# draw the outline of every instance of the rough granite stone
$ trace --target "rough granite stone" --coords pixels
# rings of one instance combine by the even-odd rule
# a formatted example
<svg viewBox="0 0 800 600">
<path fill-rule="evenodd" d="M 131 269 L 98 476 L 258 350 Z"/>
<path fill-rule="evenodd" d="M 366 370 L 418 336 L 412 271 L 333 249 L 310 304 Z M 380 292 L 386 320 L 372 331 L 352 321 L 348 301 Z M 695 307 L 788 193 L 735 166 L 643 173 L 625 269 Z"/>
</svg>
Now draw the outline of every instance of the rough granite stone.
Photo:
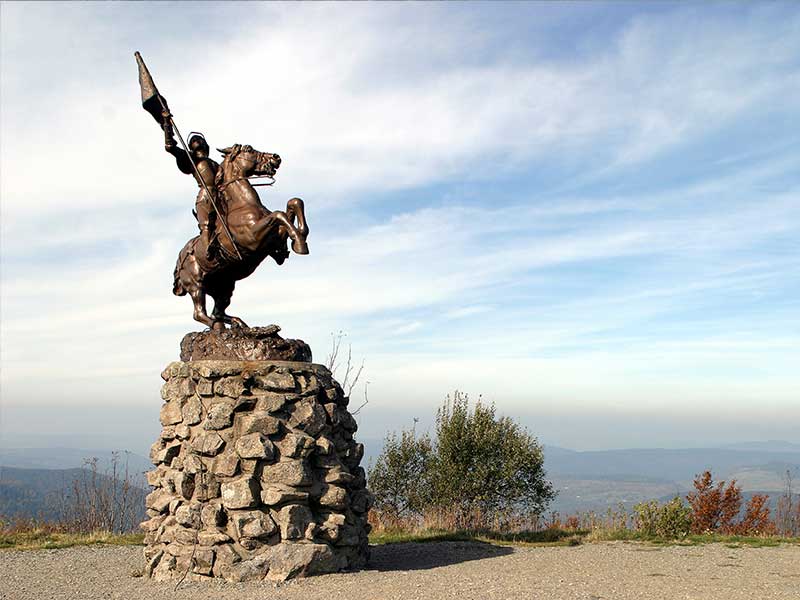
<svg viewBox="0 0 800 600">
<path fill-rule="evenodd" d="M 290 502 L 304 501 L 308 500 L 310 493 L 306 491 L 302 491 L 294 487 L 281 484 L 274 484 L 262 487 L 261 496 L 262 503 L 269 506 L 274 506 Z"/>
<path fill-rule="evenodd" d="M 295 458 L 298 457 L 304 458 L 310 455 L 315 445 L 315 441 L 313 437 L 299 432 L 289 432 L 281 439 L 275 441 L 275 445 L 282 456 Z"/>
<path fill-rule="evenodd" d="M 283 581 L 290 578 L 302 576 L 308 576 L 338 571 L 346 566 L 341 557 L 336 555 L 328 544 L 298 544 L 282 543 L 273 547 L 270 551 L 270 568 L 266 578 L 275 581 Z"/>
<path fill-rule="evenodd" d="M 272 435 L 278 433 L 280 429 L 280 420 L 266 412 L 255 412 L 242 415 L 240 421 L 240 435 L 246 435 L 252 433 L 261 433 L 265 435 Z"/>
<path fill-rule="evenodd" d="M 308 506 L 301 504 L 289 504 L 272 513 L 275 521 L 280 529 L 281 538 L 284 540 L 291 540 L 302 539 L 308 526 L 314 519 L 311 511 Z"/>
<path fill-rule="evenodd" d="M 265 484 L 284 484 L 296 487 L 309 486 L 312 482 L 311 472 L 302 460 L 286 459 L 271 465 L 265 465 L 262 471 L 261 478 Z"/>
<path fill-rule="evenodd" d="M 200 454 L 210 456 L 216 455 L 220 450 L 224 444 L 224 441 L 217 432 L 205 432 L 200 434 L 192 440 L 192 446 L 195 451 Z"/>
<path fill-rule="evenodd" d="M 244 459 L 271 459 L 273 454 L 272 445 L 270 441 L 261 433 L 256 432 L 242 436 L 236 441 L 235 448 L 238 455 Z"/>
<path fill-rule="evenodd" d="M 260 491 L 256 481 L 249 477 L 241 477 L 243 478 L 222 484 L 221 488 L 222 502 L 224 507 L 230 509 L 238 509 L 247 508 L 255 505 Z"/>
<path fill-rule="evenodd" d="M 255 381 L 257 387 L 267 391 L 290 392 L 295 391 L 296 387 L 295 379 L 290 373 L 283 371 L 276 371 L 266 375 L 254 377 Z"/>
<path fill-rule="evenodd" d="M 277 526 L 269 515 L 261 511 L 255 510 L 254 511 L 240 512 L 234 514 L 232 519 L 239 538 L 245 537 L 250 538 L 264 538 L 268 537 L 277 531 Z"/>
<path fill-rule="evenodd" d="M 291 427 L 299 428 L 311 436 L 315 436 L 320 433 L 327 421 L 327 415 L 324 409 L 319 403 L 312 399 L 306 399 L 295 404 L 289 423 Z"/>
<path fill-rule="evenodd" d="M 218 430 L 227 428 L 232 424 L 233 416 L 233 406 L 226 402 L 222 402 L 212 405 L 209 409 L 203 424 L 204 429 L 209 430 Z"/>
</svg>

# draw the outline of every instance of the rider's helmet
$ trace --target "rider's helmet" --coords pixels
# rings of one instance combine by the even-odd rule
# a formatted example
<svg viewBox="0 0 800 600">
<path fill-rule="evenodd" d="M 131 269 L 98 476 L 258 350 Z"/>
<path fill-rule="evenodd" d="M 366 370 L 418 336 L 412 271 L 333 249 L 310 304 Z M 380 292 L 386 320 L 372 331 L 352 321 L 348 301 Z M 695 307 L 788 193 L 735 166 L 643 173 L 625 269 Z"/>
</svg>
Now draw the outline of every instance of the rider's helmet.
<svg viewBox="0 0 800 600">
<path fill-rule="evenodd" d="M 207 155 L 209 151 L 209 146 L 205 138 L 202 133 L 196 132 L 192 132 L 189 137 L 188 145 L 190 150 L 194 152 L 201 150 Z"/>
</svg>

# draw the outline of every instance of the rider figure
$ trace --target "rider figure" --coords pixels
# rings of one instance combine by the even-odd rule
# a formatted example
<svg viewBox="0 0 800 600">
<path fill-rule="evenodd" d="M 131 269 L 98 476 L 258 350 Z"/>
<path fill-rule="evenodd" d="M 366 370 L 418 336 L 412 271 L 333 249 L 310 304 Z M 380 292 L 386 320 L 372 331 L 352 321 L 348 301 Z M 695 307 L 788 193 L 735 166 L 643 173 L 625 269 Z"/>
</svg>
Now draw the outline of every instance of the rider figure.
<svg viewBox="0 0 800 600">
<path fill-rule="evenodd" d="M 194 176 L 200 188 L 197 197 L 194 211 L 197 218 L 201 241 L 201 251 L 203 258 L 211 259 L 216 252 L 216 237 L 212 238 L 212 233 L 215 228 L 216 212 L 205 188 L 216 197 L 215 177 L 219 167 L 218 163 L 209 157 L 209 147 L 203 135 L 198 133 L 191 134 L 188 141 L 189 154 L 178 146 L 172 134 L 172 129 L 169 119 L 165 119 L 164 129 L 165 135 L 165 150 L 175 157 L 177 165 L 181 172 Z M 192 169 L 192 161 L 196 169 Z M 202 183 L 198 178 L 198 174 L 202 179 Z"/>
</svg>

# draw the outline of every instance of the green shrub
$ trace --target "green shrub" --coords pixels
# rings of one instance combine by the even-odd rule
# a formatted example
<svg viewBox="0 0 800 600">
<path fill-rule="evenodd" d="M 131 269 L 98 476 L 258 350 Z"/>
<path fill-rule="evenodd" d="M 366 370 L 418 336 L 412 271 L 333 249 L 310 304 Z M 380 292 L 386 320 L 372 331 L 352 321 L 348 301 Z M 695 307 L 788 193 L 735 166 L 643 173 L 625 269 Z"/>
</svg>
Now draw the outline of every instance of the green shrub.
<svg viewBox="0 0 800 600">
<path fill-rule="evenodd" d="M 660 508 L 659 503 L 655 500 L 640 503 L 634 506 L 634 511 L 636 515 L 636 526 L 638 531 L 648 536 L 653 536 L 657 535 Z"/>
<path fill-rule="evenodd" d="M 391 519 L 403 519 L 411 513 L 419 513 L 430 501 L 429 469 L 431 465 L 433 449 L 430 438 L 426 435 L 418 437 L 413 429 L 400 431 L 399 438 L 394 432 L 387 434 L 381 454 L 369 469 L 369 479 L 370 489 L 375 497 L 375 507 Z"/>
<path fill-rule="evenodd" d="M 692 520 L 691 516 L 692 512 L 690 507 L 683 504 L 681 498 L 676 496 L 673 500 L 663 505 L 660 510 L 656 533 L 661 537 L 669 539 L 676 539 L 685 537 L 690 532 L 692 524 Z"/>
<path fill-rule="evenodd" d="M 525 429 L 508 417 L 497 417 L 494 406 L 477 402 L 471 407 L 467 396 L 457 393 L 448 398 L 437 412 L 435 438 L 416 437 L 413 430 L 387 436 L 383 452 L 369 471 L 369 485 L 376 499 L 376 508 L 400 516 L 410 511 L 419 514 L 428 509 L 447 509 L 455 518 L 454 527 L 475 529 L 492 515 L 519 513 L 541 514 L 555 495 L 551 485 L 545 478 L 543 451 L 537 440 Z"/>
<path fill-rule="evenodd" d="M 680 497 L 676 497 L 668 503 L 661 505 L 654 500 L 637 504 L 634 508 L 637 519 L 637 528 L 639 532 L 647 536 L 669 539 L 678 539 L 683 538 L 690 532 L 692 524 L 691 516 L 692 512 L 690 507 L 684 505 Z"/>
<path fill-rule="evenodd" d="M 436 430 L 436 445 L 431 473 L 433 498 L 436 505 L 459 507 L 465 514 L 476 510 L 486 513 L 516 510 L 541 514 L 554 496 L 551 484 L 545 480 L 543 452 L 536 438 L 509 417 L 496 417 L 494 405 L 485 405 L 478 401 L 470 409 L 468 397 L 457 392 L 437 411 Z"/>
</svg>

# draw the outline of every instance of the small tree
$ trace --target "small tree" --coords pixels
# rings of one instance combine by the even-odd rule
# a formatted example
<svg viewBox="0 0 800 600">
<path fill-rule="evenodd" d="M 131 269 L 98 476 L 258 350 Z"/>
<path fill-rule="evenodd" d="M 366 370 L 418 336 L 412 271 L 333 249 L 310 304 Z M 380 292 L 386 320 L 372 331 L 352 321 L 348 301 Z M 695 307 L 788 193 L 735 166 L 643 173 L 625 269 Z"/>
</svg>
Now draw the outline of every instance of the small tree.
<svg viewBox="0 0 800 600">
<path fill-rule="evenodd" d="M 777 529 L 774 522 L 770 519 L 770 509 L 768 505 L 769 497 L 763 494 L 755 494 L 750 499 L 747 504 L 744 515 L 741 521 L 735 528 L 736 533 L 743 535 L 772 535 L 776 533 Z"/>
<path fill-rule="evenodd" d="M 709 531 L 722 531 L 730 534 L 735 528 L 734 521 L 741 509 L 741 489 L 737 486 L 735 480 L 731 481 L 726 488 L 724 480 L 715 485 L 710 471 L 706 471 L 696 477 L 693 483 L 695 490 L 686 497 L 692 509 L 692 530 L 696 533 L 703 533 Z"/>
<path fill-rule="evenodd" d="M 742 504 L 742 499 L 741 488 L 736 485 L 736 481 L 734 478 L 723 491 L 724 482 L 719 483 L 719 487 L 721 491 L 718 530 L 726 534 L 734 534 L 737 528 L 736 520 L 741 510 Z"/>
<path fill-rule="evenodd" d="M 479 400 L 470 409 L 468 396 L 455 392 L 437 412 L 436 431 L 437 444 L 434 462 L 432 489 L 435 504 L 456 507 L 463 516 L 477 510 L 485 514 L 497 511 L 519 510 L 541 514 L 555 495 L 550 484 L 545 478 L 543 453 L 538 441 L 523 428 L 508 417 L 497 417 L 494 406 L 484 404 Z"/>
<path fill-rule="evenodd" d="M 369 471 L 370 488 L 375 497 L 375 507 L 391 518 L 400 519 L 408 516 L 413 513 L 419 513 L 430 500 L 429 483 L 429 471 L 432 460 L 432 444 L 428 435 L 418 437 L 413 427 L 411 430 L 402 430 L 399 437 L 393 432 L 386 436 L 383 449 L 375 464 L 370 466 Z"/>
<path fill-rule="evenodd" d="M 369 473 L 370 487 L 376 499 L 376 507 L 398 517 L 431 509 L 451 515 L 455 528 L 485 528 L 489 517 L 520 512 L 542 514 L 555 494 L 545 477 L 543 451 L 536 438 L 508 417 L 497 417 L 493 406 L 477 402 L 470 408 L 468 396 L 455 392 L 437 412 L 435 439 L 431 440 L 428 436 L 416 437 L 414 430 L 402 431 L 399 438 L 394 433 L 387 436 L 384 449 Z"/>
</svg>

